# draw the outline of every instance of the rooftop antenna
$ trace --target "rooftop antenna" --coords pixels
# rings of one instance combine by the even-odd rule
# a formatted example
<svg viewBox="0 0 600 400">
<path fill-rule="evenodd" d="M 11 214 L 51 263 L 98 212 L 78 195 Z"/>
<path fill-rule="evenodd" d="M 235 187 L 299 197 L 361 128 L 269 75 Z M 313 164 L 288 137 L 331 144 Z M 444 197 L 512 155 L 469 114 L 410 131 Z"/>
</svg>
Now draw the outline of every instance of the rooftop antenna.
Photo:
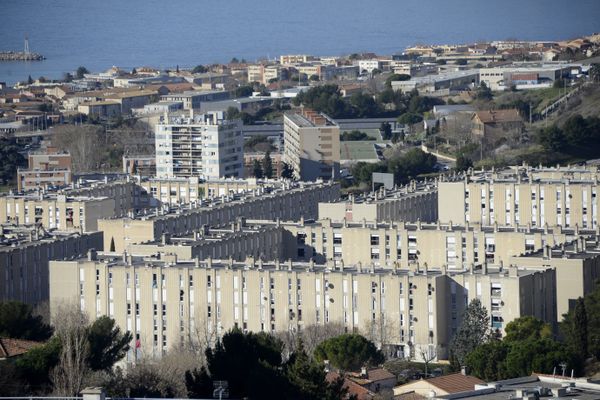
<svg viewBox="0 0 600 400">
<path fill-rule="evenodd" d="M 24 53 L 28 55 L 29 53 L 30 55 L 29 43 L 28 39 L 28 35 L 26 33 L 24 41 Z"/>
</svg>

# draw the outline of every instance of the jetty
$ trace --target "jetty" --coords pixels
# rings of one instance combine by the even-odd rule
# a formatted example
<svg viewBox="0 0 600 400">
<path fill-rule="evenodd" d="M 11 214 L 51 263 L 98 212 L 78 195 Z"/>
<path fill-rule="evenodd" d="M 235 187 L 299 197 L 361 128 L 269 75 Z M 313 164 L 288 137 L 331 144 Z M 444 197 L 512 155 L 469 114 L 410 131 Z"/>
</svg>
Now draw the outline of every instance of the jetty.
<svg viewBox="0 0 600 400">
<path fill-rule="evenodd" d="M 27 35 L 24 42 L 24 51 L 20 52 L 10 51 L 4 51 L 0 52 L 0 61 L 40 61 L 45 59 L 45 57 L 39 53 L 31 52 L 29 48 L 29 43 Z"/>
<path fill-rule="evenodd" d="M 30 53 L 9 51 L 0 52 L 0 61 L 40 61 L 46 59 L 43 55 L 36 53 Z"/>
</svg>

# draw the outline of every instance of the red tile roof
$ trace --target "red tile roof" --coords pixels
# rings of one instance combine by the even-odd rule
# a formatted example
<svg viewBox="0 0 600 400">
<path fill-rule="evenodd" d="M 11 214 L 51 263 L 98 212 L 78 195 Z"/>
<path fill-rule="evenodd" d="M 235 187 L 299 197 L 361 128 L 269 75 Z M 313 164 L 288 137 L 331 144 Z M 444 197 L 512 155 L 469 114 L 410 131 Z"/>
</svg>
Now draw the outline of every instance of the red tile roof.
<svg viewBox="0 0 600 400">
<path fill-rule="evenodd" d="M 348 390 L 348 395 L 352 396 L 355 395 L 358 400 L 371 400 L 374 398 L 374 394 L 367 389 L 349 379 L 344 378 L 344 383 L 343 387 Z M 325 379 L 329 382 L 332 382 L 341 375 L 336 372 L 328 372 Z"/>
<path fill-rule="evenodd" d="M 503 109 L 501 110 L 479 111 L 478 110 L 475 114 L 480 121 L 485 124 L 495 123 L 516 122 L 522 122 L 522 120 L 517 109 Z"/>
<path fill-rule="evenodd" d="M 42 344 L 38 342 L 26 340 L 7 338 L 0 338 L 0 359 L 4 359 L 16 356 L 21 355 L 27 352 L 32 348 Z"/>
<path fill-rule="evenodd" d="M 485 382 L 473 376 L 467 375 L 463 375 L 459 373 L 452 374 L 438 377 L 425 379 L 431 385 L 435 386 L 449 394 L 461 392 L 474 390 L 474 385 L 483 383 Z"/>
</svg>

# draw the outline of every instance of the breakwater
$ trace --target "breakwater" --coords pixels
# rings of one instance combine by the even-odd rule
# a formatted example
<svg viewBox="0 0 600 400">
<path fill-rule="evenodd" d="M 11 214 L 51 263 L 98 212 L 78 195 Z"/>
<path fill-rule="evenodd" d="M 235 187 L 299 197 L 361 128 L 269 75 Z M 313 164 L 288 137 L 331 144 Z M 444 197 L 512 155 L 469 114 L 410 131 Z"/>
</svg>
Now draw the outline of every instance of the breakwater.
<svg viewBox="0 0 600 400">
<path fill-rule="evenodd" d="M 46 59 L 43 55 L 36 53 L 30 53 L 9 51 L 0 52 L 0 61 L 40 61 Z"/>
</svg>

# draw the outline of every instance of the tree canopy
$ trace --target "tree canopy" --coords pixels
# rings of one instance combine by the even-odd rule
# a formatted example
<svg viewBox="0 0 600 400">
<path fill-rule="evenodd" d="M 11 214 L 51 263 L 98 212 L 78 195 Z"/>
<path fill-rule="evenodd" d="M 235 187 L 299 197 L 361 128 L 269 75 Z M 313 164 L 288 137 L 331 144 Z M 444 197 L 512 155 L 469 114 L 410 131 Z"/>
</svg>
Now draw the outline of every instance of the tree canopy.
<svg viewBox="0 0 600 400">
<path fill-rule="evenodd" d="M 0 183 L 15 181 L 16 179 L 17 168 L 26 166 L 27 162 L 25 158 L 19 151 L 21 150 L 14 140 L 4 139 L 0 139 Z"/>
<path fill-rule="evenodd" d="M 486 343 L 490 338 L 490 319 L 486 309 L 481 303 L 479 299 L 475 298 L 469 304 L 463 314 L 461 323 L 456 333 L 453 338 L 450 346 L 452 355 L 458 361 L 460 365 L 464 365 L 468 354 L 474 350 L 479 346 Z"/>
<path fill-rule="evenodd" d="M 43 317 L 33 315 L 33 311 L 30 305 L 15 301 L 9 301 L 0 303 L 0 336 L 5 337 L 22 339 L 36 341 L 45 341 L 52 335 L 53 329 L 43 321 Z"/>
<path fill-rule="evenodd" d="M 366 365 L 376 365 L 381 364 L 384 360 L 383 354 L 375 347 L 374 343 L 362 336 L 357 334 L 344 334 L 339 336 L 326 340 L 316 347 L 314 355 L 317 361 L 322 362 L 327 359 L 334 366 L 344 371 L 355 371 Z"/>
<path fill-rule="evenodd" d="M 105 316 L 101 316 L 93 322 L 89 329 L 88 334 L 89 346 L 90 350 L 88 360 L 88 364 L 92 370 L 107 370 L 124 357 L 129 349 L 129 344 L 133 338 L 130 332 L 122 333 L 119 327 L 115 325 L 115 321 L 109 317 Z"/>
</svg>

